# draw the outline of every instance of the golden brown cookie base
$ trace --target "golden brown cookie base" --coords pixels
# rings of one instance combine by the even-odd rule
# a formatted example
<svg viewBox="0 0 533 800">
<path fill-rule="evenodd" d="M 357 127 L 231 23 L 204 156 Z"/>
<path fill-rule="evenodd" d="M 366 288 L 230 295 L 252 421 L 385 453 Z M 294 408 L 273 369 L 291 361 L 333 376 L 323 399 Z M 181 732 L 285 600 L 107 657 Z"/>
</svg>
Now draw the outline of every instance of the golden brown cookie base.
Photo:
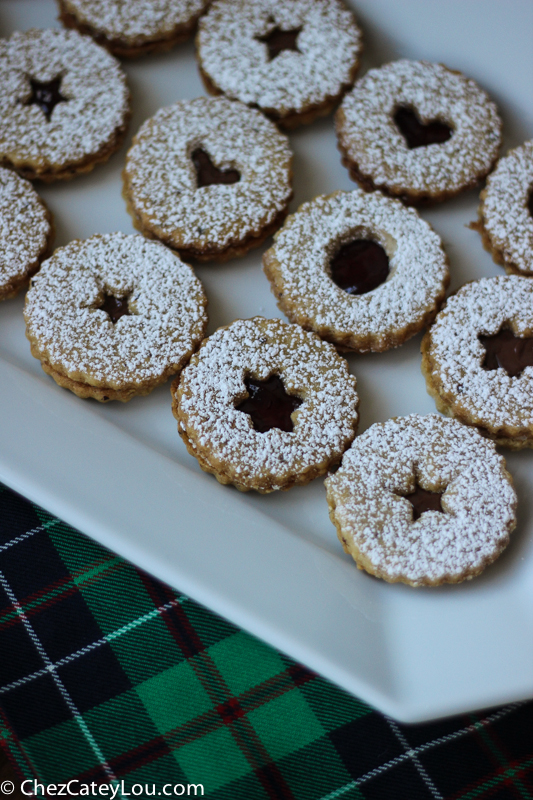
<svg viewBox="0 0 533 800">
<path fill-rule="evenodd" d="M 429 586 L 437 586 L 449 584 L 457 584 L 466 580 L 470 580 L 480 574 L 501 555 L 507 544 L 503 545 L 491 558 L 485 561 L 475 569 L 467 569 L 460 575 L 433 580 L 426 578 L 412 582 L 404 576 L 399 576 L 393 580 L 387 572 L 374 565 L 359 549 L 354 542 L 344 536 L 341 526 L 336 517 L 335 513 L 336 505 L 333 499 L 328 496 L 329 516 L 336 529 L 338 538 L 345 552 L 353 558 L 358 569 L 389 583 L 402 583 L 415 588 Z M 512 484 L 512 477 L 507 473 L 510 481 Z"/>
<path fill-rule="evenodd" d="M 335 109 L 342 99 L 344 95 L 353 85 L 358 68 L 358 64 L 353 67 L 350 83 L 343 86 L 342 90 L 338 94 L 333 97 L 327 97 L 322 103 L 309 106 L 301 112 L 290 113 L 282 117 L 276 110 L 260 108 L 262 112 L 276 123 L 281 130 L 291 130 L 305 124 L 308 124 L 321 117 L 329 115 Z M 200 74 L 205 87 L 209 94 L 216 96 L 224 94 L 211 79 L 203 69 L 198 55 Z M 252 105 L 258 109 L 259 106 Z"/>
<path fill-rule="evenodd" d="M 113 400 L 117 400 L 121 402 L 127 402 L 133 398 L 137 394 L 144 395 L 149 394 L 154 387 L 145 388 L 139 391 L 133 389 L 120 391 L 107 387 L 97 387 L 77 381 L 71 379 L 54 370 L 47 361 L 42 360 L 41 364 L 43 371 L 54 379 L 57 384 L 63 388 L 68 389 L 82 399 L 92 398 L 103 403 Z"/>
<path fill-rule="evenodd" d="M 39 269 L 42 262 L 50 256 L 53 250 L 53 244 L 55 236 L 55 227 L 53 215 L 41 199 L 41 203 L 46 213 L 46 217 L 50 227 L 49 234 L 44 248 L 32 264 L 28 266 L 25 276 L 14 279 L 0 287 L 0 301 L 10 299 L 14 297 L 23 289 L 27 287 L 32 276 L 36 274 Z"/>
<path fill-rule="evenodd" d="M 232 243 L 222 250 L 197 250 L 193 248 L 177 248 L 171 238 L 166 235 L 161 229 L 151 225 L 148 215 L 139 216 L 129 199 L 126 174 L 123 172 L 124 180 L 123 197 L 126 202 L 127 210 L 132 219 L 134 227 L 146 237 L 152 239 L 157 239 L 172 249 L 178 252 L 181 258 L 186 261 L 190 259 L 204 262 L 211 261 L 224 262 L 233 258 L 244 256 L 248 251 L 261 245 L 268 237 L 273 235 L 283 223 L 288 213 L 289 203 L 292 198 L 292 192 L 284 209 L 275 217 L 274 221 L 257 233 L 251 233 L 240 242 Z"/>
<path fill-rule="evenodd" d="M 433 361 L 429 352 L 430 342 L 430 337 L 428 332 L 422 340 L 421 348 L 422 358 L 421 369 L 426 381 L 426 388 L 429 395 L 434 399 L 438 411 L 446 416 L 455 418 L 463 424 L 476 427 L 482 435 L 492 440 L 497 444 L 513 450 L 520 450 L 526 448 L 533 448 L 533 426 L 529 431 L 511 426 L 496 427 L 490 426 L 473 417 L 460 401 L 459 396 L 445 398 L 443 388 L 434 369 Z"/>
<path fill-rule="evenodd" d="M 263 256 L 263 269 L 271 285 L 272 291 L 276 298 L 278 308 L 287 316 L 290 321 L 299 325 L 306 330 L 315 332 L 323 339 L 335 345 L 340 352 L 382 352 L 399 346 L 415 335 L 424 330 L 432 323 L 445 300 L 445 293 L 450 281 L 449 272 L 443 283 L 441 291 L 420 319 L 410 323 L 399 329 L 390 329 L 379 336 L 372 334 L 360 334 L 355 331 L 344 333 L 328 326 L 319 325 L 300 308 L 298 304 L 284 294 L 282 288 L 281 266 L 270 250 Z M 446 256 L 446 262 L 449 267 L 449 263 Z"/>
<path fill-rule="evenodd" d="M 59 19 L 66 28 L 78 30 L 80 33 L 91 36 L 97 43 L 103 46 L 114 55 L 121 58 L 134 58 L 153 53 L 160 53 L 168 51 L 176 45 L 188 40 L 196 30 L 199 14 L 186 23 L 177 26 L 165 36 L 152 41 L 119 39 L 109 39 L 101 32 L 89 25 L 79 21 L 76 16 L 68 11 L 63 0 L 58 0 L 60 7 Z"/>
<path fill-rule="evenodd" d="M 21 176 L 31 181 L 38 180 L 49 183 L 59 180 L 69 180 L 79 175 L 91 172 L 96 165 L 105 163 L 122 145 L 126 134 L 131 115 L 129 111 L 122 126 L 116 129 L 111 140 L 104 144 L 97 153 L 89 154 L 78 163 L 67 165 L 56 165 L 52 168 L 42 169 L 37 164 L 21 163 L 15 163 L 14 159 L 4 158 L 0 160 L 0 166 L 5 166 L 13 169 Z"/>
<path fill-rule="evenodd" d="M 40 361 L 43 371 L 54 379 L 58 385 L 69 390 L 82 399 L 92 398 L 101 402 L 107 402 L 113 400 L 117 400 L 121 402 L 127 402 L 137 395 L 145 396 L 151 393 L 154 389 L 168 380 L 177 370 L 173 370 L 152 383 L 139 384 L 138 386 L 117 388 L 94 385 L 80 380 L 76 380 L 63 373 L 48 362 L 45 356 L 41 354 L 35 342 L 26 334 L 30 342 L 31 355 Z M 189 359 L 190 353 L 183 360 L 179 367 L 180 370 Z"/>
<path fill-rule="evenodd" d="M 483 190 L 480 195 L 481 202 L 478 211 L 478 220 L 470 223 L 469 227 L 473 230 L 476 230 L 481 236 L 483 248 L 492 255 L 493 262 L 504 268 L 507 274 L 512 275 L 516 275 L 528 277 L 532 277 L 533 273 L 520 270 L 511 262 L 505 260 L 503 252 L 493 245 L 492 241 L 484 225 L 483 209 L 484 205 L 484 199 L 486 195 L 486 190 Z"/>
<path fill-rule="evenodd" d="M 351 179 L 360 185 L 362 189 L 368 192 L 379 190 L 388 195 L 401 200 L 404 204 L 409 205 L 426 207 L 431 206 L 452 198 L 478 185 L 494 167 L 497 157 L 492 163 L 489 170 L 485 171 L 460 188 L 454 191 L 429 193 L 409 189 L 404 187 L 400 188 L 394 188 L 383 185 L 377 185 L 370 176 L 361 172 L 357 163 L 349 158 L 348 153 L 341 140 L 342 132 L 341 133 L 342 108 L 337 112 L 336 121 L 336 127 L 338 139 L 338 148 L 341 153 L 341 162 L 348 170 Z"/>
<path fill-rule="evenodd" d="M 340 542 L 345 553 L 353 558 L 358 569 L 384 581 L 388 583 L 403 583 L 416 589 L 421 586 L 443 586 L 447 584 L 453 584 L 471 580 L 482 573 L 486 567 L 498 558 L 508 545 L 504 544 L 492 558 L 487 560 L 476 569 L 466 570 L 460 575 L 434 580 L 427 578 L 415 581 L 411 581 L 404 576 L 399 576 L 393 580 L 387 572 L 376 567 L 359 549 L 355 543 L 344 537 L 341 526 L 335 516 L 335 502 L 328 497 L 329 517 L 335 527 Z"/>
<path fill-rule="evenodd" d="M 217 459 L 213 459 L 217 463 L 211 464 L 205 457 L 206 449 L 204 445 L 202 454 L 185 432 L 182 417 L 180 416 L 178 404 L 179 398 L 179 377 L 173 381 L 171 386 L 172 412 L 178 423 L 178 432 L 190 455 L 196 458 L 202 470 L 213 475 L 222 485 L 232 485 L 242 492 L 253 490 L 263 494 L 267 494 L 277 490 L 286 491 L 298 485 L 305 485 L 316 478 L 325 474 L 340 461 L 342 454 L 335 459 L 317 466 L 302 473 L 293 476 L 283 484 L 273 483 L 266 486 L 264 481 L 243 485 L 224 469 L 224 463 Z"/>
</svg>

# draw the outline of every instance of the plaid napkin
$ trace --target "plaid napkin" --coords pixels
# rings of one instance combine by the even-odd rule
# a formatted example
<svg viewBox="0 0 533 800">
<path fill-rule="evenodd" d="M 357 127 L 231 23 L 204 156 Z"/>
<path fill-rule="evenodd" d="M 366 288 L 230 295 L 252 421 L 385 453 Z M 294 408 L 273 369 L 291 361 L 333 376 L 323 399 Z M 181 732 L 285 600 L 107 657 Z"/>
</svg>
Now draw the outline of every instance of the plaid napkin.
<svg viewBox="0 0 533 800">
<path fill-rule="evenodd" d="M 417 726 L 405 726 L 393 721 L 111 553 L 0 485 L 0 741 L 10 762 L 15 794 L 9 782 L 7 764 L 0 772 L 0 798 L 30 792 L 85 796 L 202 796 L 222 800 L 337 800 L 420 800 L 439 798 L 508 800 L 533 797 L 533 703 L 512 704 L 498 710 Z"/>
</svg>

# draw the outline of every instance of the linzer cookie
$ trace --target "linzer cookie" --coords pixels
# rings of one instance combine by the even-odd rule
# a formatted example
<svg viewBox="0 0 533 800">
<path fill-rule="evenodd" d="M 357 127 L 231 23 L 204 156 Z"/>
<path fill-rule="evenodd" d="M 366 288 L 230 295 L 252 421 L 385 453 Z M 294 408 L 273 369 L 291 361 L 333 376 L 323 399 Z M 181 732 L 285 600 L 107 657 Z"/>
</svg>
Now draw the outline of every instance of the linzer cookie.
<svg viewBox="0 0 533 800">
<path fill-rule="evenodd" d="M 287 138 L 261 112 L 225 98 L 200 98 L 182 101 L 160 110 L 142 125 L 128 153 L 124 174 L 124 195 L 135 225 L 144 235 L 157 238 L 187 257 L 203 260 L 224 260 L 245 254 L 250 248 L 258 246 L 281 225 L 288 211 L 288 204 L 292 196 L 291 181 L 291 153 Z"/>
<path fill-rule="evenodd" d="M 491 170 L 498 156 L 502 124 L 496 107 L 487 94 L 473 80 L 440 64 L 400 60 L 369 71 L 346 96 L 336 115 L 336 126 L 340 150 L 351 177 L 368 190 L 378 188 L 409 203 L 441 201 L 473 186 Z"/>
<path fill-rule="evenodd" d="M 360 569 L 389 582 L 401 582 L 414 586 L 434 586 L 446 583 L 457 583 L 477 575 L 496 559 L 507 545 L 515 523 L 516 495 L 504 460 L 496 451 L 494 444 L 485 439 L 475 430 L 435 414 L 426 416 L 412 415 L 374 424 L 356 440 L 344 456 L 340 469 L 326 480 L 327 497 L 332 521 L 345 551 L 353 557 Z"/>
<path fill-rule="evenodd" d="M 159 52 L 167 50 L 190 37 L 196 27 L 197 19 L 207 5 L 208 0 L 58 0 L 60 11 L 60 19 L 66 27 L 76 28 L 82 33 L 88 34 L 119 57 L 134 57 L 153 52 Z"/>
<path fill-rule="evenodd" d="M 0 40 L 0 164 L 13 167 L 24 177 L 49 181 L 70 178 L 80 173 L 89 172 L 96 164 L 106 161 L 122 143 L 129 118 L 129 95 L 124 74 L 119 64 L 107 51 L 76 31 L 49 29 L 14 33 L 8 40 Z"/>
<path fill-rule="evenodd" d="M 259 108 L 285 128 L 292 128 L 331 112 L 347 89 L 353 85 L 361 51 L 361 35 L 352 14 L 340 0 L 214 0 L 205 16 L 200 20 L 197 38 L 197 51 L 201 74 L 208 91 L 213 94 L 222 94 Z"/>
<path fill-rule="evenodd" d="M 425 376 L 428 391 L 434 398 L 439 410 L 467 424 L 474 425 L 499 444 L 515 449 L 533 446 L 533 282 L 527 278 L 515 276 L 504 276 L 496 278 L 487 278 L 467 284 L 449 299 L 422 341 L 422 370 Z"/>
<path fill-rule="evenodd" d="M 146 395 L 182 368 L 203 338 L 207 321 L 205 296 L 201 285 L 190 267 L 160 243 L 146 241 L 143 237 L 115 233 L 94 236 L 84 241 L 75 241 L 57 250 L 49 260 L 44 262 L 27 295 L 25 308 L 26 332 L 34 356 L 40 360 L 44 371 L 61 386 L 84 398 L 91 397 L 102 402 L 113 400 L 127 401 L 136 395 Z"/>
<path fill-rule="evenodd" d="M 0 168 L 0 301 L 14 296 L 27 284 L 29 279 L 38 269 L 41 262 L 50 251 L 53 237 L 53 227 L 51 214 L 30 183 L 17 175 L 11 170 Z"/>
<path fill-rule="evenodd" d="M 506 273 L 533 276 L 533 139 L 523 145 L 509 152 L 506 157 L 500 160 L 495 170 L 488 178 L 486 187 L 481 193 L 481 203 L 479 209 L 479 221 L 471 226 L 480 230 L 485 248 L 491 253 L 495 262 L 504 266 Z"/>
<path fill-rule="evenodd" d="M 242 491 L 253 489 L 263 493 L 307 483 L 327 471 L 330 466 L 338 461 L 356 433 L 358 401 L 355 378 L 349 374 L 345 360 L 337 354 L 332 346 L 298 327 L 279 321 L 258 317 L 248 320 L 239 320 L 217 331 L 207 339 L 178 379 L 173 382 L 171 391 L 173 412 L 178 421 L 178 430 L 191 455 L 196 457 L 202 469 L 213 474 L 222 484 L 232 484 Z"/>
<path fill-rule="evenodd" d="M 378 192 L 368 194 L 359 189 L 352 192 L 338 192 L 318 197 L 300 207 L 296 214 L 290 216 L 275 237 L 275 243 L 263 257 L 264 269 L 281 310 L 294 322 L 347 350 L 365 351 L 381 351 L 397 346 L 428 325 L 434 318 L 443 301 L 449 280 L 448 261 L 438 234 L 414 210 Z"/>
</svg>

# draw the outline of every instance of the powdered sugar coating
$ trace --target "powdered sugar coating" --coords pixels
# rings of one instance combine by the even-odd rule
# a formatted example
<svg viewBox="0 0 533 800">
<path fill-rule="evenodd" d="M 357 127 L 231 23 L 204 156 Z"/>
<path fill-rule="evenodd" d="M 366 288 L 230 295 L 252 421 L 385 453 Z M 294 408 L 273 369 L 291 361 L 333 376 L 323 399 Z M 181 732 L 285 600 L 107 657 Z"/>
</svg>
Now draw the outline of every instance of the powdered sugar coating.
<svg viewBox="0 0 533 800">
<path fill-rule="evenodd" d="M 361 48 L 361 35 L 351 12 L 338 0 L 215 0 L 205 17 L 200 20 L 197 38 L 198 53 L 201 66 L 213 84 L 226 95 L 282 117 L 301 112 L 337 96 L 353 83 Z M 302 28 L 297 40 L 298 52 L 286 50 L 269 61 L 267 45 L 257 39 L 277 27 L 286 30 Z"/>
<path fill-rule="evenodd" d="M 486 352 L 478 337 L 482 335 L 494 335 L 504 327 L 510 327 L 516 336 L 533 336 L 533 282 L 526 278 L 515 276 L 502 276 L 494 278 L 487 278 L 467 284 L 451 297 L 426 335 L 423 346 L 428 387 L 453 414 L 485 429 L 493 436 L 498 436 L 499 431 L 513 431 L 515 436 L 533 438 L 533 367 L 526 367 L 519 377 L 510 377 L 504 369 L 487 370 L 482 367 Z"/>
<path fill-rule="evenodd" d="M 0 299 L 13 293 L 16 289 L 20 288 L 31 273 L 37 269 L 40 260 L 46 252 L 51 235 L 50 215 L 31 184 L 8 169 L 0 168 Z"/>
<path fill-rule="evenodd" d="M 323 342 L 313 334 L 279 320 L 258 318 L 239 320 L 217 331 L 207 339 L 181 375 L 176 394 L 180 426 L 202 458 L 215 468 L 221 464 L 231 481 L 242 487 L 268 491 L 305 481 L 305 475 L 323 474 L 332 460 L 339 457 L 352 440 L 357 426 L 357 398 L 355 378 L 348 373 L 347 365 L 330 344 Z M 245 376 L 265 381 L 272 373 L 280 376 L 287 392 L 302 398 L 304 403 L 292 414 L 294 429 L 291 433 L 274 428 L 263 434 L 255 430 L 249 416 L 234 407 L 247 396 Z"/>
<path fill-rule="evenodd" d="M 528 207 L 529 196 L 533 189 L 533 139 L 511 151 L 500 160 L 495 170 L 488 178 L 486 188 L 483 192 L 480 214 L 484 231 L 488 236 L 492 247 L 498 252 L 509 272 L 518 271 L 527 275 L 533 275 L 533 219 Z"/>
<path fill-rule="evenodd" d="M 476 575 L 495 559 L 507 544 L 515 522 L 516 496 L 503 458 L 497 454 L 494 444 L 485 439 L 476 431 L 451 420 L 433 414 L 424 417 L 413 415 L 375 424 L 355 440 L 351 448 L 344 455 L 340 469 L 325 481 L 332 519 L 345 546 L 361 566 L 373 574 L 392 582 L 401 581 L 415 586 L 457 582 Z M 414 491 L 416 482 L 426 490 L 442 492 L 441 502 L 444 513 L 426 510 L 415 522 L 410 502 L 402 496 Z"/>
<path fill-rule="evenodd" d="M 290 182 L 292 157 L 287 137 L 257 110 L 227 99 L 201 97 L 191 101 L 181 101 L 160 110 L 141 127 L 128 154 L 124 172 L 125 192 L 135 215 L 141 219 L 141 226 L 176 249 L 220 252 L 229 246 L 241 243 L 251 236 L 257 236 L 285 210 L 292 194 Z M 201 146 L 219 169 L 237 169 L 241 176 L 239 182 L 229 185 L 217 184 L 199 187 L 190 153 Z"/>
<path fill-rule="evenodd" d="M 485 92 L 472 80 L 442 65 L 421 61 L 400 60 L 369 71 L 345 98 L 338 112 L 336 121 L 340 147 L 349 163 L 356 166 L 363 178 L 368 178 L 378 188 L 385 188 L 393 194 L 405 194 L 437 199 L 454 194 L 475 183 L 489 172 L 498 155 L 501 138 L 501 123 L 496 106 Z M 410 149 L 392 117 L 399 107 L 413 108 L 423 124 L 438 119 L 454 129 L 451 138 L 447 142 Z"/>
<path fill-rule="evenodd" d="M 301 206 L 296 214 L 290 216 L 275 237 L 275 245 L 264 255 L 264 266 L 283 311 L 294 321 L 345 347 L 361 351 L 386 349 L 420 330 L 435 313 L 444 297 L 445 288 L 449 280 L 447 258 L 438 235 L 414 210 L 378 192 L 370 194 L 356 188 L 353 192 L 338 191 L 330 195 L 322 195 Z M 379 242 L 389 257 L 390 274 L 386 281 L 371 291 L 361 295 L 351 295 L 336 285 L 330 276 L 330 262 L 340 246 L 356 239 L 368 239 Z"/>
<path fill-rule="evenodd" d="M 84 241 L 75 241 L 57 250 L 42 266 L 27 295 L 25 310 L 27 336 L 43 358 L 57 371 L 77 381 L 118 389 L 160 382 L 180 369 L 184 360 L 202 339 L 207 321 L 205 310 L 206 302 L 201 284 L 189 266 L 161 244 L 145 240 L 142 236 L 115 233 L 94 236 Z M 98 308 L 105 294 L 129 298 L 130 313 L 113 324 L 106 312 Z"/>
<path fill-rule="evenodd" d="M 128 115 L 129 95 L 124 74 L 115 58 L 88 38 L 74 31 L 32 29 L 23 33 L 17 31 L 7 40 L 0 40 L 0 158 L 18 168 L 30 167 L 36 172 L 58 171 L 85 161 L 113 143 L 125 124 Z M 49 122 L 42 110 L 36 104 L 24 105 L 31 95 L 30 77 L 42 83 L 53 80 L 62 75 L 60 92 L 69 101 L 56 104 Z"/>
<path fill-rule="evenodd" d="M 208 0 L 61 0 L 61 5 L 64 10 L 75 15 L 80 22 L 90 26 L 110 40 L 132 40 L 136 43 L 152 41 L 172 34 L 175 28 L 185 24 L 200 14 L 206 5 Z"/>
</svg>

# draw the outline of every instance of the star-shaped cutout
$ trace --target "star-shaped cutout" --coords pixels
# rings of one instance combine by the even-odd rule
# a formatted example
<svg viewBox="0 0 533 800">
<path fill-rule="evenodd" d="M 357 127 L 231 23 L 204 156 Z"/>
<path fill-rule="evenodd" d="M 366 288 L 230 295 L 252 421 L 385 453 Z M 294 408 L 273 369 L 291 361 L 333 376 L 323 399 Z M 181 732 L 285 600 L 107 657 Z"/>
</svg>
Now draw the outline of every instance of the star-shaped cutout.
<svg viewBox="0 0 533 800">
<path fill-rule="evenodd" d="M 417 520 L 427 511 L 434 511 L 443 512 L 441 502 L 442 492 L 434 492 L 423 489 L 417 482 L 414 491 L 406 495 L 399 495 L 406 499 L 411 503 L 413 511 L 413 521 Z"/>
<path fill-rule="evenodd" d="M 517 337 L 511 330 L 503 329 L 493 336 L 480 335 L 479 339 L 486 352 L 482 367 L 487 370 L 504 369 L 510 377 L 519 377 L 527 366 L 533 366 L 533 337 Z"/>
<path fill-rule="evenodd" d="M 290 416 L 303 402 L 300 398 L 288 394 L 281 379 L 278 375 L 272 375 L 265 381 L 249 378 L 245 378 L 245 386 L 250 396 L 238 404 L 235 409 L 250 415 L 255 430 L 262 433 L 274 428 L 287 432 L 293 432 L 293 423 Z"/>
<path fill-rule="evenodd" d="M 273 60 L 277 56 L 283 51 L 287 50 L 291 50 L 296 52 L 300 52 L 296 42 L 302 29 L 300 27 L 288 30 L 282 30 L 278 25 L 269 32 L 265 35 L 256 37 L 258 41 L 266 44 L 269 56 L 269 60 Z"/>
<path fill-rule="evenodd" d="M 107 313 L 112 323 L 115 324 L 123 316 L 130 315 L 130 312 L 128 302 L 129 297 L 124 297 L 118 298 L 111 294 L 105 293 L 103 301 L 97 308 Z"/>
<path fill-rule="evenodd" d="M 63 77 L 60 75 L 52 80 L 43 82 L 30 77 L 31 95 L 24 103 L 24 105 L 36 105 L 42 110 L 46 117 L 47 121 L 50 121 L 53 112 L 56 106 L 62 102 L 68 102 L 68 99 L 62 95 L 60 90 Z"/>
</svg>

